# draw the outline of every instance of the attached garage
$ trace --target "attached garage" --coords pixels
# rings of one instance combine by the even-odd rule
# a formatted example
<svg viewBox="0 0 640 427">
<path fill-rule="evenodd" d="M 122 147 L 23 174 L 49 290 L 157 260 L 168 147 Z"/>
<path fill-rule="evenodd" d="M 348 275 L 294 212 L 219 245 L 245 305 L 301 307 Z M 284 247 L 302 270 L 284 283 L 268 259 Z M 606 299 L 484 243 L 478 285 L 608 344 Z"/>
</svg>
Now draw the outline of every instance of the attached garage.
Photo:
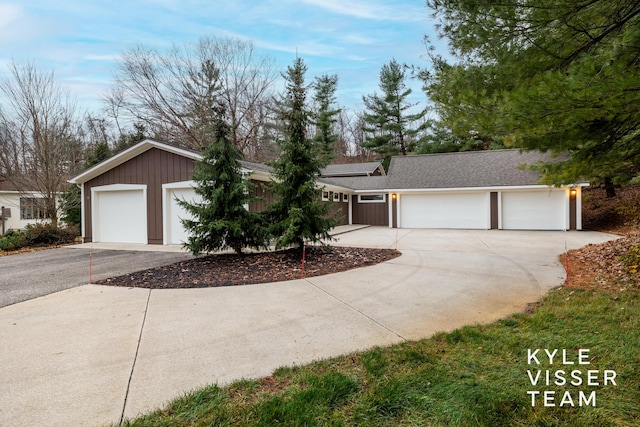
<svg viewBox="0 0 640 427">
<path fill-rule="evenodd" d="M 399 199 L 399 215 L 400 221 L 399 226 L 403 228 L 438 228 L 461 229 L 488 229 L 490 224 L 490 211 L 489 192 L 459 192 L 453 193 L 435 192 L 426 194 L 402 194 Z"/>
<path fill-rule="evenodd" d="M 140 185 L 133 185 L 117 184 L 92 188 L 92 209 L 93 241 L 102 242 L 147 243 L 147 221 L 146 186 Z"/>
<path fill-rule="evenodd" d="M 567 192 L 563 189 L 547 189 L 542 191 L 532 191 L 502 192 L 501 202 L 502 214 L 502 229 L 513 230 L 563 230 L 568 228 L 566 218 L 568 217 L 567 210 L 568 205 Z"/>
<path fill-rule="evenodd" d="M 165 221 L 164 227 L 165 231 L 164 236 L 164 244 L 181 244 L 187 241 L 189 235 L 182 223 L 182 219 L 187 219 L 191 218 L 190 214 L 177 202 L 183 200 L 190 202 L 199 201 L 200 197 L 196 195 L 193 182 L 181 182 L 183 183 L 167 184 L 163 185 L 163 203 L 165 215 L 163 217 Z"/>
</svg>

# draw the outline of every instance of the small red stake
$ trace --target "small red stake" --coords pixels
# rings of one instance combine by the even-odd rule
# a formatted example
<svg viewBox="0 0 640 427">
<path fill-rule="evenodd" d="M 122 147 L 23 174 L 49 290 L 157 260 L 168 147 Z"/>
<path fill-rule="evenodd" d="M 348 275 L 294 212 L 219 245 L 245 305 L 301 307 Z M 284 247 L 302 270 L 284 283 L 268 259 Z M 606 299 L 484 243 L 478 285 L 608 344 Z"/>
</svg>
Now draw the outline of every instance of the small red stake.
<svg viewBox="0 0 640 427">
<path fill-rule="evenodd" d="M 304 280 L 305 276 L 305 267 L 306 249 L 306 245 L 307 244 L 303 243 L 302 262 L 302 277 Z"/>
</svg>

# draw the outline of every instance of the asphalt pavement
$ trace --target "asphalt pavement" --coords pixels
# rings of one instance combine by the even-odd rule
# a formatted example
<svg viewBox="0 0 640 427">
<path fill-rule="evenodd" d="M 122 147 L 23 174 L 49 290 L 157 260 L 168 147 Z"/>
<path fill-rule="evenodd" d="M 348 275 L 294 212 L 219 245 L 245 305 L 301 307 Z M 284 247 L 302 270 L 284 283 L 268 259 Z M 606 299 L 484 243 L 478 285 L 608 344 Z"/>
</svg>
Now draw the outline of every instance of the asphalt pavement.
<svg viewBox="0 0 640 427">
<path fill-rule="evenodd" d="M 88 245 L 80 247 L 63 247 L 0 257 L 0 308 L 78 286 L 90 283 L 90 277 L 93 282 L 115 276 L 168 264 L 193 257 L 185 252 L 153 252 L 129 250 L 113 250 L 95 249 Z"/>
</svg>

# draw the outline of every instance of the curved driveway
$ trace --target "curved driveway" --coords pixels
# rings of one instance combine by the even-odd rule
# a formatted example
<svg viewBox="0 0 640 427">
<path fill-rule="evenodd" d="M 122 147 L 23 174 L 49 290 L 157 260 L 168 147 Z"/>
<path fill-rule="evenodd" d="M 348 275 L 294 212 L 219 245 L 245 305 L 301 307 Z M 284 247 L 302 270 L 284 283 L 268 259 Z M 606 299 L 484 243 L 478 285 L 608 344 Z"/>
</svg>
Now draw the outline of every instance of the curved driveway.
<svg viewBox="0 0 640 427">
<path fill-rule="evenodd" d="M 113 250 L 95 249 L 90 245 L 71 246 L 0 257 L 0 308 L 13 304 L 89 283 L 91 277 L 95 281 L 144 269 L 155 267 L 190 258 L 189 254 L 182 252 L 177 253 L 124 250 Z"/>
<path fill-rule="evenodd" d="M 564 250 L 609 240 L 615 236 L 589 232 L 534 232 L 427 230 L 396 230 L 372 227 L 340 235 L 338 245 L 396 247 L 404 253 L 399 258 L 371 267 L 296 281 L 237 287 L 184 290 L 155 290 L 116 288 L 92 285 L 82 286 L 0 309 L 0 379 L 4 392 L 0 394 L 0 425 L 101 425 L 153 409 L 184 392 L 207 384 L 268 375 L 279 366 L 303 363 L 374 346 L 427 337 L 437 332 L 476 322 L 487 322 L 521 310 L 564 281 L 564 271 L 557 258 Z"/>
</svg>

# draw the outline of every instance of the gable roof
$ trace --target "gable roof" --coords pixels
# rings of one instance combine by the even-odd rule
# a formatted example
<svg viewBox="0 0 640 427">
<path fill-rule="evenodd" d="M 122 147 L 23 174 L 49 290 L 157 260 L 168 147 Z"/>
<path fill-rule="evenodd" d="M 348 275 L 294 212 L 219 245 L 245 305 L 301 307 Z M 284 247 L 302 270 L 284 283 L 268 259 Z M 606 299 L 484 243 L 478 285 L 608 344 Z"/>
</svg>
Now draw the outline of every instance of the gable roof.
<svg viewBox="0 0 640 427">
<path fill-rule="evenodd" d="M 81 184 L 90 180 L 153 148 L 160 149 L 166 151 L 197 161 L 203 158 L 202 154 L 196 151 L 179 147 L 148 138 L 90 168 L 68 181 L 73 184 Z M 239 162 L 246 173 L 270 174 L 272 170 L 269 166 L 263 164 L 243 161 Z"/>
<path fill-rule="evenodd" d="M 371 176 L 377 173 L 384 175 L 385 173 L 381 162 L 366 162 L 364 163 L 331 164 L 322 169 L 320 176 L 323 177 L 341 177 L 364 176 Z"/>
<path fill-rule="evenodd" d="M 522 165 L 533 165 L 539 162 L 554 161 L 550 154 L 536 151 L 522 152 L 517 149 L 479 151 L 392 157 L 387 175 L 375 177 L 348 177 L 322 178 L 321 182 L 363 192 L 378 190 L 383 191 L 478 188 L 499 187 L 516 187 L 540 185 L 541 173 L 527 168 Z"/>
<path fill-rule="evenodd" d="M 523 186 L 539 185 L 541 173 L 524 167 L 541 162 L 553 161 L 550 154 L 536 151 L 522 152 L 516 149 L 460 152 L 412 156 L 396 156 L 391 159 L 388 185 L 390 189 L 417 189 L 421 188 L 430 189 Z"/>
</svg>

